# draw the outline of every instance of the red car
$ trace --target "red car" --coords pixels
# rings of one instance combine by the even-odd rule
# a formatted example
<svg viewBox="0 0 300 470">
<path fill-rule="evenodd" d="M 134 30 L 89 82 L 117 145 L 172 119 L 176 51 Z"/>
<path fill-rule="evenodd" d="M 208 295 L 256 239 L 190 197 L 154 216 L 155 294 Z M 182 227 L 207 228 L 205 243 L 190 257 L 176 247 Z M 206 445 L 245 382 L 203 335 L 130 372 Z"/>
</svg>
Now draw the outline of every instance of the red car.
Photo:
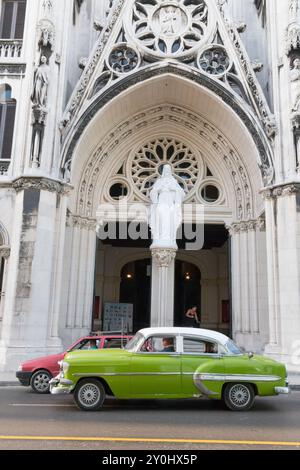
<svg viewBox="0 0 300 470">
<path fill-rule="evenodd" d="M 59 373 L 59 366 L 58 361 L 61 361 L 68 352 L 75 350 L 86 349 L 119 348 L 126 345 L 126 344 L 132 337 L 128 335 L 113 334 L 109 334 L 93 335 L 80 338 L 66 351 L 56 355 L 52 355 L 23 362 L 16 373 L 16 375 L 22 386 L 28 386 L 30 385 L 33 391 L 40 394 L 49 393 L 49 381 Z"/>
</svg>

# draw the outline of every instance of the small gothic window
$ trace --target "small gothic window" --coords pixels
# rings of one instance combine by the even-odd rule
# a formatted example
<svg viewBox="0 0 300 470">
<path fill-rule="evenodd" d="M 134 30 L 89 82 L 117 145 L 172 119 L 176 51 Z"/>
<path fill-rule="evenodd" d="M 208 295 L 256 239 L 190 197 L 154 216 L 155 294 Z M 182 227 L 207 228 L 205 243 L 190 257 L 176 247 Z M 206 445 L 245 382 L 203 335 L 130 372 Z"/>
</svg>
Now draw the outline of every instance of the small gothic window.
<svg viewBox="0 0 300 470">
<path fill-rule="evenodd" d="M 127 196 L 128 194 L 128 187 L 123 183 L 119 182 L 112 185 L 109 191 L 110 197 L 115 200 L 119 200 Z"/>
<path fill-rule="evenodd" d="M 7 160 L 11 159 L 11 155 L 13 138 L 15 117 L 16 106 L 16 102 L 11 96 L 11 89 L 9 85 L 0 85 L 0 160 Z"/>
<path fill-rule="evenodd" d="M 2 11 L 0 27 L 0 38 L 5 39 L 23 39 L 24 28 L 26 9 L 26 0 L 4 0 L 2 3 Z"/>
<path fill-rule="evenodd" d="M 201 193 L 202 199 L 209 203 L 213 203 L 217 201 L 218 200 L 220 196 L 220 192 L 218 188 L 215 185 L 209 184 L 202 189 Z"/>
</svg>

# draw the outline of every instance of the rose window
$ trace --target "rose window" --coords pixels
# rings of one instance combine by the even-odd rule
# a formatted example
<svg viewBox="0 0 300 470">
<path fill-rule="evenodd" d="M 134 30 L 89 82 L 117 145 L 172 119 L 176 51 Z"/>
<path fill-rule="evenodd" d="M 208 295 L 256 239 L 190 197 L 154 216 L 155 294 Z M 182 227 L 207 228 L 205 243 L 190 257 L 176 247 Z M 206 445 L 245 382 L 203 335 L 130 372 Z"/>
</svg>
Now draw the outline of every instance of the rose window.
<svg viewBox="0 0 300 470">
<path fill-rule="evenodd" d="M 149 193 L 157 178 L 161 175 L 165 164 L 171 164 L 173 175 L 187 194 L 191 193 L 194 189 L 199 177 L 201 164 L 195 153 L 183 143 L 173 139 L 162 138 L 150 142 L 145 145 L 137 152 L 133 156 L 130 161 L 130 169 L 129 173 L 133 182 L 134 187 L 145 197 L 149 197 Z"/>
<path fill-rule="evenodd" d="M 206 74 L 217 76 L 215 77 L 220 77 L 227 73 L 231 68 L 232 64 L 230 59 L 228 56 L 226 49 L 222 46 L 210 46 L 204 51 L 199 54 L 198 61 L 199 66 Z"/>
<path fill-rule="evenodd" d="M 210 16 L 208 7 L 205 0 L 166 0 L 162 2 L 161 0 L 133 0 L 133 7 L 131 8 L 130 29 L 129 34 L 143 47 L 144 51 L 153 56 L 158 57 L 178 57 L 191 56 L 210 31 Z"/>
<path fill-rule="evenodd" d="M 115 73 L 119 75 L 128 73 L 138 67 L 140 60 L 138 53 L 131 47 L 130 47 L 125 43 L 117 45 L 110 54 L 108 60 L 108 65 L 111 70 Z"/>
</svg>

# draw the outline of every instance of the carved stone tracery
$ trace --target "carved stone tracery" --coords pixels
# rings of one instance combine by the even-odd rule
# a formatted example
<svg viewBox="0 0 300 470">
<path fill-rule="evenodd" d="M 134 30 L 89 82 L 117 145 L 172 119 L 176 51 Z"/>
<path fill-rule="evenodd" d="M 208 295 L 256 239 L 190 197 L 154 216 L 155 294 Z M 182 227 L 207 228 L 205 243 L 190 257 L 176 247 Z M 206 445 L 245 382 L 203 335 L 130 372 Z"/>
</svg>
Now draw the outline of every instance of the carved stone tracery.
<svg viewBox="0 0 300 470">
<path fill-rule="evenodd" d="M 175 124 L 194 132 L 206 145 L 210 146 L 227 167 L 235 189 L 235 196 L 237 203 L 236 212 L 239 220 L 253 218 L 253 197 L 251 184 L 245 167 L 238 153 L 232 146 L 221 132 L 198 115 L 182 108 L 174 106 L 159 106 L 137 114 L 130 119 L 120 124 L 105 138 L 97 150 L 91 157 L 86 166 L 81 180 L 76 209 L 79 214 L 90 217 L 95 213 L 94 200 L 94 193 L 104 166 L 115 148 L 127 138 L 137 133 L 139 129 L 149 127 L 158 122 L 170 123 Z M 200 154 L 196 159 L 196 152 L 191 152 L 191 157 L 178 163 L 189 163 L 188 171 L 199 179 L 197 187 L 206 181 L 204 173 L 204 162 Z M 120 177 L 119 173 L 109 175 L 103 184 L 102 198 L 107 194 L 110 182 L 114 182 L 116 177 Z M 129 202 L 144 201 L 146 196 L 141 192 L 139 197 L 136 189 L 132 194 L 138 197 L 133 199 L 129 198 Z M 225 204 L 225 196 L 221 196 L 215 204 L 220 205 Z M 98 200 L 96 204 L 111 202 L 111 198 Z M 193 191 L 185 201 L 194 201 Z M 130 158 L 127 162 L 127 171 L 132 170 Z M 131 155 L 137 155 L 137 162 L 144 162 L 136 152 Z M 147 168 L 145 178 L 151 177 Z M 143 168 L 138 165 L 137 170 L 142 172 Z M 124 177 L 129 181 L 129 172 Z M 135 185 L 136 181 L 132 181 L 131 187 Z M 212 179 L 208 176 L 207 183 Z M 171 141 L 165 147 L 171 146 Z"/>
<path fill-rule="evenodd" d="M 158 58 L 159 57 L 191 57 L 210 31 L 211 27 L 210 22 L 210 14 L 207 2 L 204 0 L 166 0 L 162 2 L 158 0 L 133 0 L 133 5 L 130 11 L 130 17 L 126 25 L 126 32 L 131 39 L 135 41 L 147 56 Z"/>
</svg>

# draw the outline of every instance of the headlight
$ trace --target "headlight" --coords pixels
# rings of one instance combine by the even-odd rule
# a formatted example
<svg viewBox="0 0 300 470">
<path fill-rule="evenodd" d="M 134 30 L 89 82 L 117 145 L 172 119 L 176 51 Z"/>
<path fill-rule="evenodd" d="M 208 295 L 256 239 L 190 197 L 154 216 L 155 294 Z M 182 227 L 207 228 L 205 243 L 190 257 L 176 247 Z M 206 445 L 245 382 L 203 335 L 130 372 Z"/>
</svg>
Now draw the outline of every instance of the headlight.
<svg viewBox="0 0 300 470">
<path fill-rule="evenodd" d="M 18 368 L 18 371 L 22 371 L 23 370 L 23 366 L 21 363 Z"/>
<path fill-rule="evenodd" d="M 64 373 L 66 373 L 68 371 L 69 367 L 69 363 L 65 362 L 62 362 L 61 367 Z"/>
</svg>

